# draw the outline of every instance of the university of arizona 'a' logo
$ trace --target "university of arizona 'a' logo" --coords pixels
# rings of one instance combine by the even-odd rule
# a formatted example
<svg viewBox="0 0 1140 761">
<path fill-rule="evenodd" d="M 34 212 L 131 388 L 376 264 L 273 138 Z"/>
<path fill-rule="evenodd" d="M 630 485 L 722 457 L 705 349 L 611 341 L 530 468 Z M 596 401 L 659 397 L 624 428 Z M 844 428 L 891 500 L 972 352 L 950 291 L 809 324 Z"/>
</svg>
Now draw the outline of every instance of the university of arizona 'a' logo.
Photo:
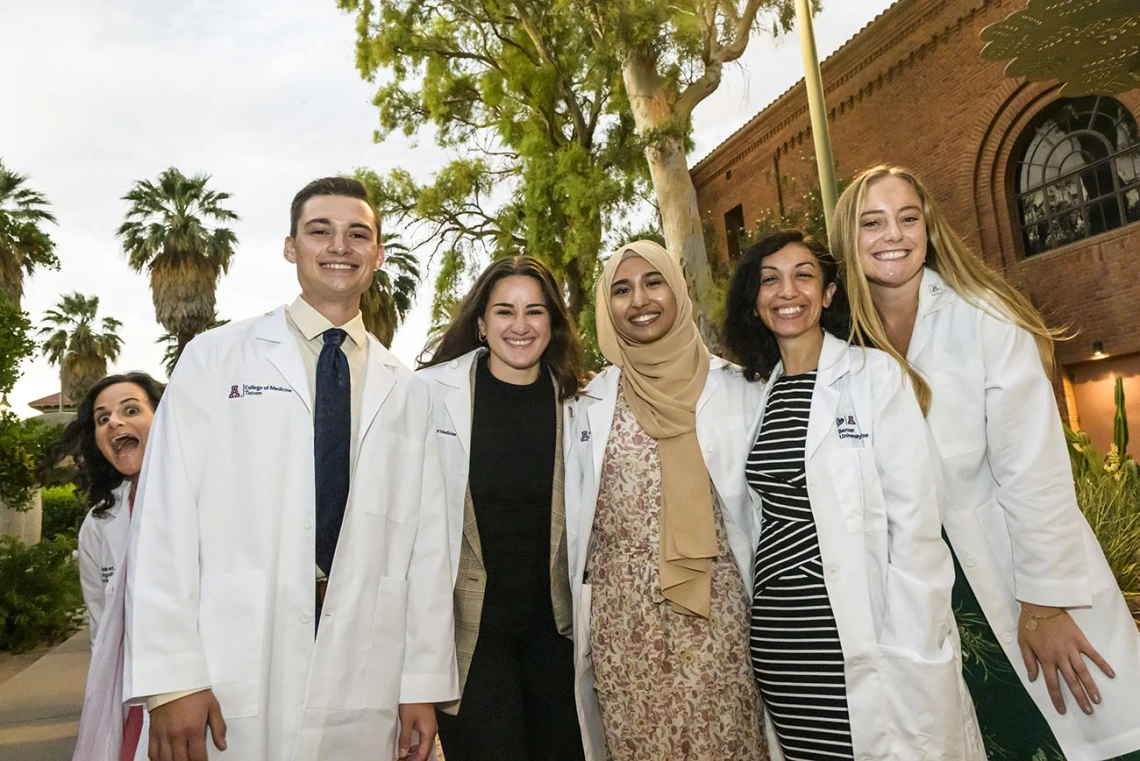
<svg viewBox="0 0 1140 761">
<path fill-rule="evenodd" d="M 238 398 L 242 396 L 242 395 L 238 385 L 232 385 L 229 395 L 229 399 Z"/>
</svg>

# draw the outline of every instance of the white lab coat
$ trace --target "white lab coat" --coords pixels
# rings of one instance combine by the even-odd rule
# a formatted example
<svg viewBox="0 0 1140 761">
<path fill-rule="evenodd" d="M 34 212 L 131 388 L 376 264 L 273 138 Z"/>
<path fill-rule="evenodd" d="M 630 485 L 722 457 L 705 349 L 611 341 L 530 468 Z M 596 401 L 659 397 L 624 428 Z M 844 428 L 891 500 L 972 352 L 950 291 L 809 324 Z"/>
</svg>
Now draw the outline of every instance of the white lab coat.
<svg viewBox="0 0 1140 761">
<path fill-rule="evenodd" d="M 912 759 L 927 761 L 986 760 L 970 696 L 962 678 L 960 649 L 950 601 L 953 578 L 952 558 L 941 537 L 939 511 L 941 494 L 937 455 L 919 406 L 896 361 L 881 352 L 851 347 L 826 332 L 809 414 L 805 451 L 807 487 L 820 547 L 825 583 L 841 640 L 854 756 L 858 761 Z M 758 434 L 763 418 L 763 405 L 750 428 L 749 449 Z M 769 738 L 774 761 L 783 758 L 769 722 Z M 765 398 L 783 368 L 779 364 L 765 386 Z M 760 498 L 752 492 L 758 515 Z"/>
<path fill-rule="evenodd" d="M 396 754 L 397 704 L 445 701 L 457 698 L 452 603 L 442 481 L 432 409 L 426 387 L 371 336 L 356 442 L 358 454 L 318 634 L 314 643 L 315 516 L 312 399 L 300 348 L 281 307 L 270 314 L 210 331 L 191 342 L 183 353 L 155 417 L 146 452 L 130 546 L 125 694 L 130 699 L 211 685 L 226 720 L 229 750 L 223 755 L 207 742 L 211 758 L 275 761 L 390 759 Z"/>
<path fill-rule="evenodd" d="M 565 420 L 566 511 L 568 550 L 573 600 L 576 684 L 576 697 L 587 761 L 606 760 L 603 728 L 595 689 L 590 647 L 590 611 L 591 585 L 582 583 L 590 549 L 594 515 L 600 486 L 600 476 L 618 394 L 620 370 L 611 366 L 595 377 L 574 405 L 568 405 Z M 748 493 L 745 468 L 749 447 L 748 416 L 759 407 L 762 390 L 760 383 L 747 383 L 740 369 L 719 358 L 712 357 L 709 374 L 697 406 L 696 430 L 713 486 L 721 502 L 722 515 L 730 547 L 750 594 L 756 518 Z"/>
<path fill-rule="evenodd" d="M 1096 761 L 1140 749 L 1140 636 L 1098 544 L 1076 503 L 1070 465 L 1051 383 L 1044 372 L 1031 334 L 966 302 L 929 267 L 923 272 L 919 309 L 907 357 L 931 385 L 933 396 L 928 422 L 941 455 L 946 495 L 943 524 L 968 580 L 1008 658 L 1046 719 L 1068 761 Z M 1070 613 L 1091 644 L 1112 665 L 1117 677 L 1109 680 L 1092 662 L 1086 662 L 1103 698 L 1090 717 L 1082 713 L 1063 683 L 1068 712 L 1060 716 L 1050 702 L 1043 677 L 1029 684 L 1017 640 L 1019 601 L 1071 608 Z"/>
<path fill-rule="evenodd" d="M 125 587 L 123 569 L 126 559 L 130 519 L 129 500 L 130 482 L 125 482 L 114 491 L 114 502 L 101 518 L 89 513 L 81 526 L 78 539 L 79 569 L 84 600 L 87 607 L 92 650 L 74 756 L 75 761 L 120 761 L 124 726 L 129 707 L 123 705 L 123 646 Z M 142 729 L 134 760 L 146 761 L 150 716 L 144 712 Z"/>
<path fill-rule="evenodd" d="M 472 364 L 482 351 L 477 349 L 449 362 L 415 371 L 416 375 L 425 381 L 432 397 L 447 501 L 447 514 L 452 587 L 457 581 L 463 532 L 464 508 L 469 472 L 472 414 L 470 373 Z"/>
</svg>

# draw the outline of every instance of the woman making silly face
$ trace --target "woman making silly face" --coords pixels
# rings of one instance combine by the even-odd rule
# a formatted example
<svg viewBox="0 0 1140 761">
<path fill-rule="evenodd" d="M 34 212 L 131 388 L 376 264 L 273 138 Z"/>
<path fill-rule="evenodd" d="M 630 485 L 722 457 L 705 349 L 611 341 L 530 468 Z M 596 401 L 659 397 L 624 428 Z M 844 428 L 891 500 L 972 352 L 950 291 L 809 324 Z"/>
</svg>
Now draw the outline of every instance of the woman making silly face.
<svg viewBox="0 0 1140 761">
<path fill-rule="evenodd" d="M 745 434 L 741 419 L 760 400 L 757 384 L 746 384 L 737 369 L 708 353 L 697 332 L 683 274 L 677 260 L 656 244 L 642 240 L 622 247 L 608 261 L 596 290 L 598 345 L 612 365 L 594 379 L 573 407 L 567 449 L 567 501 L 579 702 L 588 759 L 670 759 L 677 761 L 719 758 L 758 761 L 767 758 L 758 694 L 747 664 L 747 569 L 750 564 L 752 512 L 742 481 Z"/>
<path fill-rule="evenodd" d="M 153 417 L 164 387 L 144 372 L 108 376 L 92 386 L 78 406 L 76 419 L 65 429 L 53 451 L 74 456 L 79 468 L 78 481 L 92 509 L 81 526 L 78 539 L 79 569 L 93 649 L 75 757 L 96 760 L 146 758 L 147 746 L 143 707 L 135 705 L 125 717 L 121 703 L 123 607 L 125 596 L 125 562 L 136 488 Z"/>
</svg>

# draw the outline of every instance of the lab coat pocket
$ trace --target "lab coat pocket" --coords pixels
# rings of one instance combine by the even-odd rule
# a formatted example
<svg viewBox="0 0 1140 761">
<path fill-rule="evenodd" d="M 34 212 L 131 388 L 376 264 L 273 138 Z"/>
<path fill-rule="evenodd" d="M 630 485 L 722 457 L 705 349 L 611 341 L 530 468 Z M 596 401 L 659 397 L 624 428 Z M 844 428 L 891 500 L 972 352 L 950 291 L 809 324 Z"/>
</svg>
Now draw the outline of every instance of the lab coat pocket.
<svg viewBox="0 0 1140 761">
<path fill-rule="evenodd" d="M 946 637 L 935 660 L 929 660 L 910 650 L 880 644 L 881 685 L 885 693 L 885 713 L 901 746 L 914 752 L 914 757 L 933 760 L 958 761 L 964 757 L 967 720 L 960 698 L 960 665 L 950 639 Z"/>
<path fill-rule="evenodd" d="M 941 371 L 933 374 L 930 380 L 932 399 L 927 421 L 936 442 L 940 456 L 945 459 L 982 449 L 986 446 L 985 411 L 985 371 L 982 363 L 978 362 L 961 367 Z"/>
<path fill-rule="evenodd" d="M 380 578 L 374 615 L 364 700 L 364 707 L 394 710 L 399 701 L 405 649 L 407 580 L 384 576 Z"/>
<path fill-rule="evenodd" d="M 203 650 L 206 655 L 212 689 L 220 704 L 223 716 L 229 719 L 256 716 L 259 712 L 259 705 L 266 596 L 265 573 L 260 571 L 233 571 L 203 575 L 201 580 L 199 630 Z"/>
<path fill-rule="evenodd" d="M 853 533 L 886 531 L 887 525 L 886 509 L 877 472 L 873 449 L 864 447 L 835 449 L 829 455 L 830 475 L 839 508 L 849 532 Z"/>
</svg>

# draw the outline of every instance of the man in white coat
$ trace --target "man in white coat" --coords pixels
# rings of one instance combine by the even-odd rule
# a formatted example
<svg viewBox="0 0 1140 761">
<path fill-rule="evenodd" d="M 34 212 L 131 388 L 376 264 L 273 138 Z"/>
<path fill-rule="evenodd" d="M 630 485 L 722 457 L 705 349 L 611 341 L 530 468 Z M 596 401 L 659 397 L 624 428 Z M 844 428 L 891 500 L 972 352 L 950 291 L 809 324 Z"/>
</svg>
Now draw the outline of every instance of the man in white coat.
<svg viewBox="0 0 1140 761">
<path fill-rule="evenodd" d="M 436 729 L 433 703 L 457 698 L 450 566 L 442 479 L 428 389 L 364 329 L 359 304 L 383 259 L 378 220 L 360 182 L 328 177 L 309 184 L 294 199 L 284 257 L 296 267 L 302 294 L 289 306 L 205 333 L 186 345 L 154 421 L 144 464 L 130 546 L 124 696 L 151 709 L 150 758 L 160 761 L 230 758 L 242 761 L 325 761 L 429 757 Z"/>
</svg>

